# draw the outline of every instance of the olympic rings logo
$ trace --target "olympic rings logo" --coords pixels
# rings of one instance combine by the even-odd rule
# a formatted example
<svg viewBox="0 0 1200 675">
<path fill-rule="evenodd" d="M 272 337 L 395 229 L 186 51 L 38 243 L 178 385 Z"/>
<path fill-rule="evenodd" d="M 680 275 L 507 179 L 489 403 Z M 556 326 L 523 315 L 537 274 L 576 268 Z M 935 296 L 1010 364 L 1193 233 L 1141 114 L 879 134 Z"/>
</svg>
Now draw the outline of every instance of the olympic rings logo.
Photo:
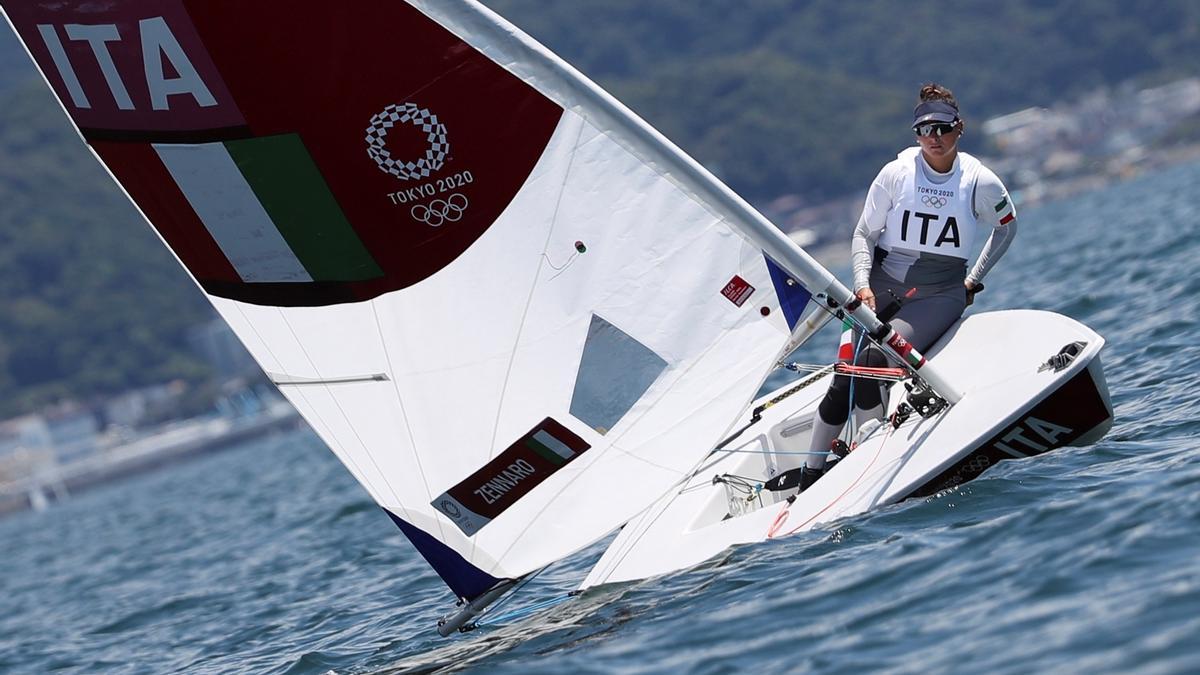
<svg viewBox="0 0 1200 675">
<path fill-rule="evenodd" d="M 410 213 L 413 218 L 432 227 L 438 227 L 448 222 L 458 222 L 469 205 L 468 199 L 460 193 L 455 193 L 445 200 L 439 199 L 433 201 L 427 205 L 416 205 L 411 208 Z"/>
<path fill-rule="evenodd" d="M 461 511 L 454 503 L 449 500 L 442 500 L 440 504 L 442 511 L 454 519 L 459 519 L 462 515 Z"/>
<path fill-rule="evenodd" d="M 936 208 L 941 208 L 947 204 L 947 199 L 941 196 L 923 195 L 921 199 L 924 205 Z"/>
<path fill-rule="evenodd" d="M 990 458 L 985 455 L 980 454 L 972 457 L 964 464 L 964 468 L 969 469 L 971 473 L 976 474 L 982 473 L 982 472 L 991 465 Z"/>
</svg>

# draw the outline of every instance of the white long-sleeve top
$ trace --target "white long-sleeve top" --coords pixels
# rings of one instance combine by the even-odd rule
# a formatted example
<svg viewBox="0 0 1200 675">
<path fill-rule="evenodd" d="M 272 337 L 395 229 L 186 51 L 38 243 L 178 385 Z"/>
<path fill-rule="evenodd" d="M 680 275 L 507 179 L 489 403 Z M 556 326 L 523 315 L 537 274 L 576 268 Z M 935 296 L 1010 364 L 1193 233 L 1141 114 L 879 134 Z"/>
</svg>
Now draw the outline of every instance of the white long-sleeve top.
<svg viewBox="0 0 1200 675">
<path fill-rule="evenodd" d="M 868 287 L 875 247 L 886 224 L 889 212 L 898 202 L 907 172 L 912 171 L 911 150 L 900 153 L 897 159 L 884 166 L 870 186 L 861 215 L 855 227 L 852 242 L 852 261 L 855 291 Z M 974 283 L 981 282 L 988 272 L 1003 255 L 1016 235 L 1017 227 L 1016 213 L 1010 197 L 1003 183 L 990 169 L 980 166 L 973 194 L 973 207 L 978 226 L 992 228 L 988 239 L 966 278 Z M 947 181 L 956 173 L 960 161 L 957 157 L 950 172 L 938 173 L 920 156 L 916 162 L 917 170 L 923 171 L 925 180 L 935 184 Z"/>
</svg>

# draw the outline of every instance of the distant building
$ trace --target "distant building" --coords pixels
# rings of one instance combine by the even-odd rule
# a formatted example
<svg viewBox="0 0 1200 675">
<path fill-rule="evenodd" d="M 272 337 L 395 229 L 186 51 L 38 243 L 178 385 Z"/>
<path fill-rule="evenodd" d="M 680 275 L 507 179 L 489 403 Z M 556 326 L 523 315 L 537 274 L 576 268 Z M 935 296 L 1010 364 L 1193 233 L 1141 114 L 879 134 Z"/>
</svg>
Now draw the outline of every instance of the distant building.
<svg viewBox="0 0 1200 675">
<path fill-rule="evenodd" d="M 45 420 L 41 415 L 31 414 L 0 422 L 0 457 L 8 456 L 16 453 L 21 450 L 48 449 L 52 448 L 50 433 Z"/>
<path fill-rule="evenodd" d="M 52 466 L 54 462 L 53 450 L 46 444 L 50 439 L 43 419 L 37 415 L 28 415 L 22 417 L 0 422 L 0 484 L 20 480 L 36 473 L 43 467 Z"/>
<path fill-rule="evenodd" d="M 65 403 L 47 410 L 43 413 L 50 446 L 60 464 L 69 463 L 94 454 L 98 449 L 98 433 L 100 429 L 97 418 L 92 412 L 73 403 Z"/>
<path fill-rule="evenodd" d="M 1038 155 L 1043 156 L 1050 153 L 1057 143 L 1076 136 L 1080 133 L 1079 122 L 1066 112 L 1034 107 L 986 120 L 982 126 L 983 132 L 990 137 L 998 150 L 1004 154 Z"/>
<path fill-rule="evenodd" d="M 40 414 L 32 414 L 0 422 L 0 457 L 10 457 L 26 453 L 42 456 L 52 457 L 60 463 L 68 463 L 94 454 L 98 449 L 99 422 L 89 410 L 69 401 L 49 409 Z"/>
<path fill-rule="evenodd" d="M 20 441 L 19 436 L 15 433 L 11 433 L 0 424 L 0 462 L 4 461 L 6 457 L 16 454 L 23 446 Z"/>
<path fill-rule="evenodd" d="M 1097 89 L 1073 102 L 1056 104 L 1053 108 L 1029 108 L 986 120 L 980 127 L 1002 156 L 993 165 L 1010 175 L 1029 176 L 1017 182 L 1026 182 L 1045 176 L 1080 173 L 1102 166 L 1106 159 L 1130 154 L 1151 144 L 1184 121 L 1200 113 L 1200 78 L 1190 78 L 1151 88 L 1139 89 L 1131 82 L 1114 89 Z"/>
<path fill-rule="evenodd" d="M 106 400 L 103 405 L 102 412 L 104 420 L 107 424 L 121 427 L 134 428 L 157 406 L 168 404 L 182 393 L 178 383 L 166 383 L 132 390 Z"/>
<path fill-rule="evenodd" d="M 248 375 L 253 376 L 260 374 L 260 368 L 223 320 L 218 318 L 193 329 L 189 334 L 189 341 L 194 350 L 211 365 L 221 379 L 229 379 Z"/>
</svg>

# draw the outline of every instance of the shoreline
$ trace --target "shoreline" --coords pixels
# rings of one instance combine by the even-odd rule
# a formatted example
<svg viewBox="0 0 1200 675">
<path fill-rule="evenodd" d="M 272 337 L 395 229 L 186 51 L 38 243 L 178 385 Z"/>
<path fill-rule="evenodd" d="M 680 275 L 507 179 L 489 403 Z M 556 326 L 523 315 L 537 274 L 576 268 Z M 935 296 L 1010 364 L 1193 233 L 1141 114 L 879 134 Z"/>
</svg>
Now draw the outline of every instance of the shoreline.
<svg viewBox="0 0 1200 675">
<path fill-rule="evenodd" d="M 232 418 L 196 418 L 185 420 L 157 434 L 126 444 L 104 450 L 72 462 L 41 469 L 32 474 L 0 485 L 0 517 L 26 511 L 41 511 L 76 494 L 161 468 L 232 448 L 243 442 L 262 436 L 307 427 L 290 403 L 281 402 L 252 417 Z"/>
</svg>

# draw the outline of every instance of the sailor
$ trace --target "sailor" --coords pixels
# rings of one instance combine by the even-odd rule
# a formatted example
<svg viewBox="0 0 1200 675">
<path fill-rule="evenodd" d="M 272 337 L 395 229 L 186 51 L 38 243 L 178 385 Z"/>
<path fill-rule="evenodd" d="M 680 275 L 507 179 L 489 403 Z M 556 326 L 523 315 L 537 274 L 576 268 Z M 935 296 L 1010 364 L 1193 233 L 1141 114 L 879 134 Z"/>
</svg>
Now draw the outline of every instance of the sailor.
<svg viewBox="0 0 1200 675">
<path fill-rule="evenodd" d="M 933 83 L 921 87 L 912 125 L 919 146 L 907 148 L 881 170 L 870 187 L 851 242 L 855 295 L 874 310 L 907 295 L 898 313 L 889 321 L 917 350 L 925 351 L 955 322 L 983 287 L 982 281 L 1016 236 L 1017 222 L 1011 198 L 999 178 L 974 157 L 957 149 L 966 128 L 951 90 Z M 883 417 L 885 404 L 879 381 L 836 375 L 820 406 L 813 427 L 811 449 L 801 476 L 801 489 L 807 488 L 823 474 L 828 453 L 848 419 L 852 399 L 857 424 Z M 876 367 L 889 365 L 881 349 L 871 346 L 859 350 L 855 364 Z M 990 236 L 968 274 L 966 265 L 979 231 L 990 231 Z"/>
</svg>

